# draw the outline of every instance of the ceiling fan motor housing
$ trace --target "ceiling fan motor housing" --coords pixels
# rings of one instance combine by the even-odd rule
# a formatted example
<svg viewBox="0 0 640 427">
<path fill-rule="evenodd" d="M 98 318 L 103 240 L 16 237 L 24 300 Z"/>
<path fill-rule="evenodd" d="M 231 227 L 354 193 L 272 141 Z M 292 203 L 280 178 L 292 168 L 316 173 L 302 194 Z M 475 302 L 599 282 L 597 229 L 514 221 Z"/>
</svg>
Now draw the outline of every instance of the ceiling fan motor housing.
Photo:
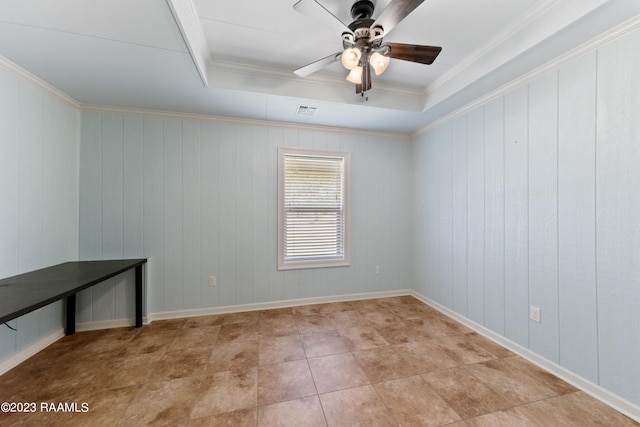
<svg viewBox="0 0 640 427">
<path fill-rule="evenodd" d="M 352 19 L 357 20 L 355 21 L 362 19 L 371 18 L 375 7 L 373 2 L 369 0 L 357 0 L 353 5 L 351 9 L 351 13 Z"/>
<path fill-rule="evenodd" d="M 382 41 L 381 39 L 382 33 L 380 28 L 371 29 L 375 21 L 372 17 L 374 9 L 374 3 L 369 0 L 358 0 L 353 5 L 351 9 L 351 15 L 354 20 L 348 27 L 352 32 L 352 34 L 347 33 L 343 35 L 343 44 L 345 48 L 353 47 L 357 47 L 361 49 L 367 49 L 378 47 Z M 369 41 L 374 41 L 372 45 Z"/>
</svg>

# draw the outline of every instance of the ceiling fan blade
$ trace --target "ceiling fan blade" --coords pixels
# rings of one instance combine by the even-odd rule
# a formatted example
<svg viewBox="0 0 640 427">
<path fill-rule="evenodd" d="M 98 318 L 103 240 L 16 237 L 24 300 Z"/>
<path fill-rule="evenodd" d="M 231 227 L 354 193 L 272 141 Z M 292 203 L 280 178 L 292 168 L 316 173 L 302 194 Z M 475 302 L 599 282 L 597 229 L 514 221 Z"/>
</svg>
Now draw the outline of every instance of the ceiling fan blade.
<svg viewBox="0 0 640 427">
<path fill-rule="evenodd" d="M 387 46 L 391 49 L 387 55 L 391 58 L 414 62 L 430 65 L 432 64 L 441 51 L 441 47 L 396 43 L 386 43 L 382 46 Z"/>
<path fill-rule="evenodd" d="M 300 68 L 294 71 L 294 75 L 295 74 L 301 77 L 305 77 L 339 60 L 343 52 L 338 52 L 318 60 Z"/>
<path fill-rule="evenodd" d="M 370 28 L 382 27 L 385 36 L 400 22 L 423 2 L 425 0 L 392 0 L 382 12 Z"/>
<path fill-rule="evenodd" d="M 339 19 L 321 4 L 315 0 L 301 0 L 293 5 L 293 9 L 302 14 L 313 18 L 321 22 L 330 27 L 335 33 L 340 34 L 347 32 L 351 33 L 351 31 L 346 24 Z"/>
</svg>

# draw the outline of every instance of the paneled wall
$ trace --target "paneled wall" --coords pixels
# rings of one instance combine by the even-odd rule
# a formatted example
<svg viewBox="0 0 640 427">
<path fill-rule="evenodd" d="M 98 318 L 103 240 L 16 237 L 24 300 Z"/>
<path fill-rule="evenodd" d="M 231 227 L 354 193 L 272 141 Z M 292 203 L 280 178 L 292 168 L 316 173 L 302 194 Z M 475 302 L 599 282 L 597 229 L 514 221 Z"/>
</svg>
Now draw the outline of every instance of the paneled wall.
<svg viewBox="0 0 640 427">
<path fill-rule="evenodd" d="M 640 55 L 629 55 L 640 47 L 640 33 L 635 31 L 503 95 L 413 140 L 415 252 L 414 265 L 416 291 L 518 344 L 635 403 L 640 404 L 640 192 Z M 529 304 L 541 308 L 541 323 L 529 321 Z"/>
<path fill-rule="evenodd" d="M 80 162 L 80 258 L 87 259 L 148 256 L 148 313 L 155 313 L 315 297 L 407 289 L 411 286 L 411 154 L 410 144 L 407 138 L 231 121 L 85 111 L 82 115 Z M 277 163 L 276 154 L 279 146 L 351 151 L 352 155 L 352 182 L 351 219 L 352 263 L 351 267 L 277 271 Z M 79 299 L 79 321 L 96 321 L 133 317 L 131 277 L 123 276 L 86 290 Z M 209 275 L 217 276 L 217 287 L 208 286 Z M 375 265 L 381 265 L 381 274 L 375 274 Z"/>
<path fill-rule="evenodd" d="M 225 120 L 197 119 L 88 110 L 82 112 L 60 93 L 33 85 L 31 79 L 0 68 L 0 278 L 74 259 L 148 257 L 147 314 L 410 288 L 640 406 L 640 168 L 640 56 L 631 54 L 640 47 L 640 33 L 634 32 L 519 87 L 409 142 L 401 137 Z M 352 263 L 351 267 L 277 272 L 276 153 L 279 146 L 351 151 L 352 155 Z M 104 321 L 134 317 L 132 274 L 124 274 L 79 294 L 79 322 Z M 17 332 L 0 325 L 0 362 L 63 328 L 62 304 L 56 303 L 10 322 Z M 529 305 L 542 308 L 542 323 L 529 321 Z M 217 276 L 217 287 L 208 286 L 208 276 Z"/>
<path fill-rule="evenodd" d="M 77 258 L 78 254 L 78 181 L 79 113 L 77 107 L 69 104 L 33 85 L 17 74 L 3 69 L 0 63 L 0 277 L 3 278 Z M 14 331 L 0 324 L 0 362 L 57 331 L 63 327 L 62 303 L 55 303 L 8 323 L 18 331 Z"/>
</svg>

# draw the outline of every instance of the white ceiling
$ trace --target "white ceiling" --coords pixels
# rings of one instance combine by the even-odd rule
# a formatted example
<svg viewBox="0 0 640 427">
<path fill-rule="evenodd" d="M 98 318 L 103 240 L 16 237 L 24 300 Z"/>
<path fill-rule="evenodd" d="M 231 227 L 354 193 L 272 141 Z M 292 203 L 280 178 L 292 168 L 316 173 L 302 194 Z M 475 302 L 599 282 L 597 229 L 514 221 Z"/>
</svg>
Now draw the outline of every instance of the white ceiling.
<svg viewBox="0 0 640 427">
<path fill-rule="evenodd" d="M 427 0 L 386 36 L 384 41 L 441 46 L 444 50 L 431 66 L 393 60 L 384 75 L 375 77 L 367 101 L 355 94 L 354 86 L 344 80 L 347 73 L 338 62 L 304 79 L 294 75 L 292 70 L 341 50 L 341 38 L 321 21 L 295 12 L 292 7 L 297 0 L 25 0 L 0 0 L 0 54 L 84 104 L 225 116 L 403 133 L 412 133 L 461 106 L 599 34 L 640 14 L 638 0 Z M 351 1 L 317 0 L 342 21 L 349 24 Z M 297 116 L 296 111 L 299 104 L 319 107 L 315 117 Z M 391 0 L 377 0 L 375 18 Z"/>
</svg>

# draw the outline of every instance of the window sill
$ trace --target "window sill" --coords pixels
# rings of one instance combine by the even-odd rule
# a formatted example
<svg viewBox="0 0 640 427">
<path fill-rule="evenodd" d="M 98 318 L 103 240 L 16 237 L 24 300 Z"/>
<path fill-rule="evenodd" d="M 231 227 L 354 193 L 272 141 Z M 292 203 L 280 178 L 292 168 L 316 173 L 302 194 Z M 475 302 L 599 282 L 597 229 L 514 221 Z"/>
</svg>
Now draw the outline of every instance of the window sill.
<svg viewBox="0 0 640 427">
<path fill-rule="evenodd" d="M 346 267 L 351 265 L 349 260 L 332 260 L 330 261 L 293 261 L 278 265 L 278 270 L 295 270 L 299 269 L 322 268 Z"/>
</svg>

